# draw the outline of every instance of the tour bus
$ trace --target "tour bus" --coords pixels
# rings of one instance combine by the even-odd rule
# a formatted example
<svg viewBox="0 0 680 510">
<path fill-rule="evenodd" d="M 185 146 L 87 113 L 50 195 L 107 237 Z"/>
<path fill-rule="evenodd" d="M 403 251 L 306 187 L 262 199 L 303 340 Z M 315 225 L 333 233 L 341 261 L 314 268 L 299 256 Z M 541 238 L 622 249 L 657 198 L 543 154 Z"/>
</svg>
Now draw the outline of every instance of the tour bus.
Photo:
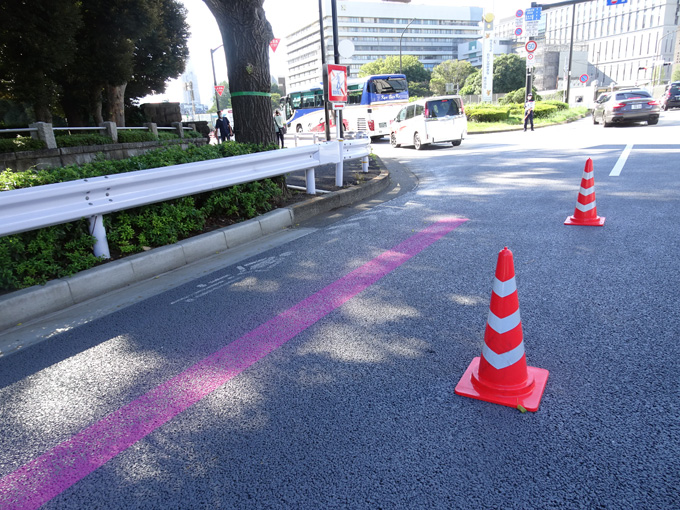
<svg viewBox="0 0 680 510">
<path fill-rule="evenodd" d="M 408 86 L 404 74 L 386 74 L 348 79 L 348 101 L 343 111 L 343 125 L 347 131 L 364 131 L 373 139 L 388 135 L 390 131 L 390 121 L 401 106 L 408 103 Z M 293 92 L 281 98 L 281 108 L 285 111 L 286 124 L 297 132 L 325 131 L 323 103 L 323 89 L 321 83 L 317 86 Z M 331 114 L 331 127 L 334 125 Z"/>
</svg>

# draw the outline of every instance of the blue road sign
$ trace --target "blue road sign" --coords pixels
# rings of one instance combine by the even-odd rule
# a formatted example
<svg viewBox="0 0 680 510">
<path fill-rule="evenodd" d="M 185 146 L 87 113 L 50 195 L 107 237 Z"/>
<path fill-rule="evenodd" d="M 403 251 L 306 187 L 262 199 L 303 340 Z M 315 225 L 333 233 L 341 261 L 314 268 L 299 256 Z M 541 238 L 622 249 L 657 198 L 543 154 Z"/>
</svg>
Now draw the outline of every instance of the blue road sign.
<svg viewBox="0 0 680 510">
<path fill-rule="evenodd" d="M 627 0 L 607 0 L 607 4 L 608 6 L 627 3 Z"/>
<path fill-rule="evenodd" d="M 527 8 L 525 11 L 525 21 L 537 21 L 541 19 L 541 7 L 536 7 L 534 8 Z M 607 0 L 610 1 L 612 0 Z"/>
</svg>

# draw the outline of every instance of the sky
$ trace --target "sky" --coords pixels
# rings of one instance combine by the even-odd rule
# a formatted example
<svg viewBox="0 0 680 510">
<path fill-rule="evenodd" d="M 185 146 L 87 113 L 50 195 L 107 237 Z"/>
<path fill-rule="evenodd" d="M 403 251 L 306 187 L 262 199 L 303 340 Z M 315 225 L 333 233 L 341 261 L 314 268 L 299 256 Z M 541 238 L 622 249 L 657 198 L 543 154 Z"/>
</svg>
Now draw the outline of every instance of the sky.
<svg viewBox="0 0 680 510">
<path fill-rule="evenodd" d="M 187 67 L 187 71 L 193 70 L 197 77 L 200 102 L 208 105 L 212 104 L 212 97 L 214 93 L 211 57 L 211 50 L 219 48 L 213 53 L 217 82 L 227 81 L 226 57 L 221 47 L 222 41 L 218 26 L 212 14 L 202 0 L 180 0 L 187 10 L 187 19 L 191 34 L 189 41 L 190 58 Z M 275 76 L 286 76 L 286 55 L 285 36 L 293 29 L 298 27 L 300 13 L 306 13 L 306 19 L 318 19 L 318 0 L 264 0 L 264 7 L 266 16 L 272 26 L 274 36 L 282 40 L 275 52 L 269 49 L 270 61 L 270 71 Z M 479 0 L 475 1 L 453 0 L 412 0 L 411 4 L 439 5 L 481 7 L 492 13 L 498 18 L 513 16 L 517 9 L 529 7 L 531 3 L 525 0 Z M 165 94 L 143 98 L 141 102 L 159 102 L 165 100 L 176 102 L 182 102 L 182 84 L 180 79 L 169 81 Z M 390 4 L 384 2 L 387 10 Z"/>
</svg>

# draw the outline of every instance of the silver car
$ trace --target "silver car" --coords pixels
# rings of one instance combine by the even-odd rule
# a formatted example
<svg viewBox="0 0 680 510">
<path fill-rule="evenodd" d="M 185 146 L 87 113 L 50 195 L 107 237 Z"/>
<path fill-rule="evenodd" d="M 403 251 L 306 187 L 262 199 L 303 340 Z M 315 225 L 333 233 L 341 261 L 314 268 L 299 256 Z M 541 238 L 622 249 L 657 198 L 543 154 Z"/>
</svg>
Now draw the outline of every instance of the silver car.
<svg viewBox="0 0 680 510">
<path fill-rule="evenodd" d="M 602 123 L 605 128 L 615 123 L 646 121 L 650 125 L 654 125 L 658 123 L 660 112 L 660 103 L 652 98 L 650 93 L 642 89 L 629 89 L 604 93 L 598 99 L 595 104 L 592 114 L 594 124 Z"/>
</svg>

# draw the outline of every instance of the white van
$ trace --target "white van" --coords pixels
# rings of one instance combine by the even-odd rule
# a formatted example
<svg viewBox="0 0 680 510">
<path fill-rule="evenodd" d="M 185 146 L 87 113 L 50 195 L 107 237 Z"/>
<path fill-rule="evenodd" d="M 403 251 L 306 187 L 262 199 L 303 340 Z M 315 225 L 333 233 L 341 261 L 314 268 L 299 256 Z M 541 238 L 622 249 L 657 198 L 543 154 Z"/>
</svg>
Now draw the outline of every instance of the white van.
<svg viewBox="0 0 680 510">
<path fill-rule="evenodd" d="M 391 143 L 393 147 L 412 145 L 419 151 L 425 144 L 444 142 L 450 142 L 457 147 L 467 135 L 467 120 L 464 110 L 462 98 L 456 95 L 440 96 L 414 101 L 401 109 L 391 124 Z"/>
</svg>

